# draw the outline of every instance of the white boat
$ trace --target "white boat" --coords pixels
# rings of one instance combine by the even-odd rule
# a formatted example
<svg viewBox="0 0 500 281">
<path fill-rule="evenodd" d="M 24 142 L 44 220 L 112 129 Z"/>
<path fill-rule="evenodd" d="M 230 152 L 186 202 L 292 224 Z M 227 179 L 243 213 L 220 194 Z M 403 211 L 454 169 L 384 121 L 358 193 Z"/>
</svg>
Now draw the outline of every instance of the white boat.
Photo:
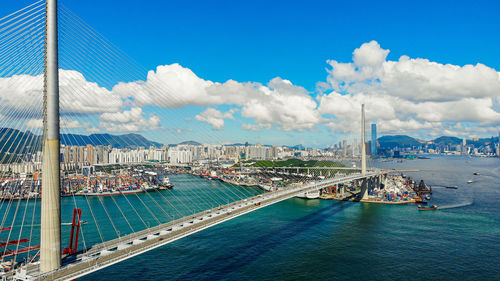
<svg viewBox="0 0 500 281">
<path fill-rule="evenodd" d="M 468 180 L 467 183 L 469 184 L 474 182 L 472 180 Z"/>
<path fill-rule="evenodd" d="M 161 184 L 159 184 L 159 189 L 170 189 L 174 186 L 173 185 L 170 181 L 168 176 L 164 176 L 161 182 Z"/>
</svg>

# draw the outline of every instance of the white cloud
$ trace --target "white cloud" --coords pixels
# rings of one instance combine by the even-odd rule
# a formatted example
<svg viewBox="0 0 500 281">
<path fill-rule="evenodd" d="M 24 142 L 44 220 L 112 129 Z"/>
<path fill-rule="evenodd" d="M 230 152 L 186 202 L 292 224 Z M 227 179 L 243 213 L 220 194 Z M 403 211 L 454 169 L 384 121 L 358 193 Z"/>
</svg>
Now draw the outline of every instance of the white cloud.
<svg viewBox="0 0 500 281">
<path fill-rule="evenodd" d="M 484 134 L 492 132 L 494 127 L 500 125 L 500 74 L 494 69 L 482 64 L 460 66 L 433 62 L 426 59 L 403 56 L 394 61 L 388 60 L 389 50 L 382 48 L 377 41 L 371 41 L 354 50 L 351 62 L 344 63 L 333 60 L 326 61 L 330 67 L 326 81 L 318 83 L 318 93 L 312 94 L 305 89 L 279 77 L 273 79 L 266 84 L 230 80 L 220 83 L 202 79 L 189 69 L 177 64 L 159 66 L 153 71 L 149 71 L 146 80 L 126 83 L 119 83 L 110 90 L 89 81 L 78 71 L 60 70 L 60 84 L 61 110 L 63 116 L 98 115 L 99 127 L 91 128 L 90 124 L 68 119 L 60 123 L 67 128 L 85 128 L 89 132 L 103 131 L 122 132 L 153 130 L 160 128 L 159 116 L 142 112 L 145 106 L 150 105 L 166 108 L 175 108 L 192 105 L 205 106 L 206 110 L 195 116 L 196 120 L 210 124 L 214 130 L 224 129 L 225 119 L 234 119 L 234 111 L 239 109 L 242 117 L 250 119 L 241 125 L 241 129 L 255 131 L 273 128 L 286 131 L 314 131 L 318 125 L 323 124 L 333 131 L 359 134 L 360 105 L 365 103 L 367 120 L 377 122 L 380 133 L 424 132 L 429 135 L 448 132 L 456 134 L 461 130 L 470 134 Z M 43 81 L 42 76 L 17 75 L 0 79 L 0 116 L 7 109 L 15 111 L 26 120 L 25 125 L 34 128 L 41 126 L 36 120 L 41 118 Z M 234 108 L 226 113 L 213 108 L 218 105 L 228 105 Z M 470 126 L 455 127 L 463 123 Z M 178 129 L 171 132 L 182 133 Z"/>
<path fill-rule="evenodd" d="M 60 121 L 60 127 L 64 129 L 90 128 L 90 123 L 88 122 L 83 122 L 83 123 L 77 120 L 64 118 L 65 119 L 61 118 Z M 43 128 L 43 119 L 33 118 L 25 121 L 24 126 L 31 129 L 39 129 Z"/>
<path fill-rule="evenodd" d="M 86 129 L 86 132 L 93 134 L 95 133 L 99 133 L 101 130 L 99 128 L 95 127 L 90 127 Z"/>
<path fill-rule="evenodd" d="M 137 106 L 152 105 L 171 108 L 180 107 L 188 105 L 209 105 L 217 103 L 222 103 L 222 101 L 214 102 L 215 97 L 207 95 L 206 88 L 213 84 L 213 82 L 201 79 L 190 70 L 177 64 L 157 66 L 157 70 L 148 72 L 146 81 L 139 81 L 127 83 L 120 83 L 113 87 L 113 92 L 123 98 L 131 100 L 133 104 Z"/>
<path fill-rule="evenodd" d="M 77 120 L 71 119 L 61 119 L 60 124 L 61 128 L 69 129 L 84 128 L 88 128 L 90 127 L 90 123 L 88 122 L 81 122 Z"/>
<path fill-rule="evenodd" d="M 160 121 L 159 117 L 151 114 L 148 118 L 143 116 L 142 108 L 135 107 L 129 110 L 125 110 L 122 112 L 109 113 L 105 113 L 100 116 L 100 121 L 99 126 L 109 132 L 136 132 L 141 131 L 154 130 L 159 129 Z"/>
<path fill-rule="evenodd" d="M 141 81 L 129 83 L 120 83 L 113 88 L 113 92 L 137 106 L 152 105 L 164 107 L 179 107 L 187 105 L 194 105 L 207 106 L 223 104 L 241 106 L 243 117 L 252 118 L 260 125 L 275 125 L 285 130 L 307 130 L 312 129 L 322 120 L 317 108 L 317 103 L 304 88 L 293 85 L 290 81 L 279 78 L 272 79 L 267 86 L 253 82 L 239 82 L 232 80 L 222 83 L 218 83 L 201 79 L 190 70 L 177 64 L 158 66 L 156 71 L 149 71 L 146 81 Z M 214 128 L 222 128 L 221 118 L 212 118 L 211 123 Z M 205 115 L 198 118 L 205 118 Z"/>
<path fill-rule="evenodd" d="M 25 127 L 32 129 L 39 129 L 43 128 L 43 120 L 41 119 L 28 119 L 24 124 Z"/>
<path fill-rule="evenodd" d="M 333 90 L 326 94 L 319 94 L 318 99 L 320 103 L 319 112 L 333 117 L 325 124 L 334 131 L 358 133 L 359 129 L 360 109 L 363 102 L 366 106 L 367 119 L 378 122 L 380 130 L 385 133 L 400 132 L 425 131 L 431 134 L 438 130 L 444 133 L 453 131 L 446 126 L 466 122 L 493 126 L 500 121 L 499 101 L 500 89 L 500 73 L 482 64 L 459 66 L 448 64 L 441 64 L 424 59 L 412 59 L 404 55 L 397 61 L 386 60 L 390 50 L 383 50 L 375 40 L 364 44 L 353 52 L 353 63 L 341 63 L 334 60 L 327 61 L 332 68 L 328 72 L 327 82 L 318 84 L 324 91 Z"/>
<path fill-rule="evenodd" d="M 206 110 L 199 114 L 195 116 L 195 119 L 202 122 L 205 122 L 211 125 L 214 130 L 219 130 L 223 129 L 225 123 L 224 119 L 230 119 L 234 120 L 234 116 L 233 115 L 236 111 L 236 109 L 232 109 L 227 112 L 224 113 L 216 109 L 212 108 L 207 108 Z"/>
<path fill-rule="evenodd" d="M 88 82 L 81 73 L 71 70 L 60 70 L 60 93 L 61 113 L 82 113 L 87 114 L 109 112 L 115 112 L 121 110 L 123 103 L 119 96 L 94 82 Z"/>
<path fill-rule="evenodd" d="M 260 131 L 261 129 L 261 127 L 255 124 L 249 124 L 245 123 L 241 125 L 244 130 L 255 131 Z"/>
<path fill-rule="evenodd" d="M 407 56 L 401 56 L 398 61 L 385 60 L 390 50 L 383 50 L 375 40 L 364 44 L 353 52 L 353 63 L 341 63 L 330 59 L 328 63 L 332 68 L 327 79 L 331 87 L 338 92 L 354 93 L 365 92 L 372 94 L 384 94 L 416 101 L 446 101 L 459 100 L 463 98 L 483 98 L 488 97 L 493 98 L 498 97 L 500 90 L 500 75 L 496 70 L 481 64 L 460 66 L 448 64 L 442 64 L 420 58 L 412 59 Z"/>
<path fill-rule="evenodd" d="M 317 109 L 317 103 L 307 92 L 304 88 L 293 85 L 290 81 L 279 78 L 275 78 L 269 82 L 268 87 L 262 87 L 258 95 L 248 101 L 243 105 L 242 112 L 242 116 L 254 119 L 257 124 L 264 126 L 277 125 L 286 131 L 295 130 L 311 130 L 318 124 L 322 122 L 322 118 Z"/>
<path fill-rule="evenodd" d="M 2 104 L 1 110 L 10 114 L 15 114 L 29 118 L 35 116 L 42 116 L 42 106 L 41 108 L 43 93 L 42 95 L 43 83 L 43 79 L 41 75 L 37 76 L 25 75 L 15 75 L 8 77 L 0 77 L 0 104 Z"/>
<path fill-rule="evenodd" d="M 89 114 L 107 112 L 115 112 L 120 110 L 123 104 L 120 97 L 105 88 L 101 87 L 96 83 L 87 81 L 83 75 L 77 71 L 67 70 L 60 70 L 60 108 L 62 114 Z M 43 93 L 43 75 L 32 76 L 23 74 L 0 78 L 0 102 L 2 105 L 2 110 L 11 112 L 13 111 L 18 112 L 18 115 L 28 118 L 34 117 L 38 118 L 42 115 Z"/>
</svg>

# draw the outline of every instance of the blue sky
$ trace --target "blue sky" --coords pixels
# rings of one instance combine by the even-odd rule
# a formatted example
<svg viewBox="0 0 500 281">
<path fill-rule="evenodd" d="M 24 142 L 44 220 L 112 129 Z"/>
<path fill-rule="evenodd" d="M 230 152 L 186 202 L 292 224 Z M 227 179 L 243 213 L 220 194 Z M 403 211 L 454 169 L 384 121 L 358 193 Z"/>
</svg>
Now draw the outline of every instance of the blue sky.
<svg viewBox="0 0 500 281">
<path fill-rule="evenodd" d="M 383 49 L 390 49 L 387 60 L 397 61 L 403 54 L 413 58 L 423 58 L 442 64 L 462 65 L 481 63 L 496 70 L 500 70 L 500 35 L 499 1 L 253 1 L 153 1 L 59 0 L 65 5 L 147 69 L 154 69 L 159 65 L 178 63 L 191 70 L 200 78 L 216 82 L 224 82 L 229 79 L 244 82 L 250 81 L 266 84 L 276 76 L 289 80 L 295 85 L 302 86 L 314 96 L 317 83 L 326 81 L 328 65 L 326 61 L 332 59 L 341 62 L 352 62 L 353 50 L 375 39 Z M 314 132 L 269 132 L 262 142 L 282 142 L 285 136 L 311 143 L 316 142 L 321 145 L 337 142 L 344 136 L 342 132 L 329 131 L 326 127 L 320 126 Z M 262 138 L 262 134 L 238 130 L 242 123 L 227 119 L 225 129 L 217 132 L 221 139 L 229 141 L 243 141 L 229 137 L 237 131 L 249 138 Z M 21 0 L 2 0 L 2 15 L 14 11 L 32 2 Z M 222 111 L 227 110 L 232 106 L 214 106 Z M 195 108 L 191 112 L 201 112 L 202 108 Z M 196 138 L 196 133 L 184 136 Z"/>
<path fill-rule="evenodd" d="M 118 1 L 83 1 L 60 1 L 68 7 L 147 68 L 152 69 L 158 65 L 178 62 L 205 79 L 222 82 L 228 79 L 240 81 L 256 81 L 264 83 L 277 76 L 287 79 L 310 90 L 314 89 L 316 82 L 325 78 L 325 60 L 334 58 L 339 61 L 349 61 L 353 50 L 365 42 L 376 40 L 391 51 L 390 58 L 396 59 L 403 54 L 413 57 L 421 57 L 440 62 L 460 65 L 480 62 L 500 70 L 500 57 L 498 53 L 500 39 L 498 35 L 500 2 L 496 1 L 243 1 Z"/>
<path fill-rule="evenodd" d="M 109 0 L 59 0 L 65 5 L 145 67 L 151 69 L 161 64 L 179 63 L 193 70 L 198 76 L 215 81 L 234 79 L 240 81 L 257 81 L 265 83 L 278 75 L 310 90 L 314 90 L 316 82 L 325 78 L 325 60 L 334 58 L 339 61 L 350 61 L 353 50 L 365 42 L 376 40 L 391 51 L 389 58 L 396 59 L 403 54 L 413 57 L 421 57 L 440 62 L 461 65 L 481 62 L 496 69 L 500 69 L 500 57 L 498 53 L 500 39 L 498 35 L 500 2 L 496 1 L 259 1 L 166 1 L 154 0 L 142 1 L 122 0 L 118 2 Z M 23 0 L 3 0 L 2 5 L 5 12 L 14 11 L 32 2 Z"/>
</svg>

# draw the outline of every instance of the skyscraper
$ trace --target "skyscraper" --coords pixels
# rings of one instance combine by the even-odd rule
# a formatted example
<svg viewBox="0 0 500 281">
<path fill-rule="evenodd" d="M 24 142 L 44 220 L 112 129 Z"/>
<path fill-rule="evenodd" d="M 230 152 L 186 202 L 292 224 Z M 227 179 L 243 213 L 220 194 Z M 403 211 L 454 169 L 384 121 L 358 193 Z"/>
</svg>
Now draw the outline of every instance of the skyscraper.
<svg viewBox="0 0 500 281">
<path fill-rule="evenodd" d="M 497 156 L 500 157 L 500 129 L 498 135 L 497 151 Z"/>
<path fill-rule="evenodd" d="M 347 140 L 343 140 L 342 149 L 343 147 L 343 154 L 344 158 L 347 157 Z"/>
<path fill-rule="evenodd" d="M 377 135 L 376 124 L 372 124 L 371 127 L 371 155 L 373 156 L 377 155 Z"/>
</svg>

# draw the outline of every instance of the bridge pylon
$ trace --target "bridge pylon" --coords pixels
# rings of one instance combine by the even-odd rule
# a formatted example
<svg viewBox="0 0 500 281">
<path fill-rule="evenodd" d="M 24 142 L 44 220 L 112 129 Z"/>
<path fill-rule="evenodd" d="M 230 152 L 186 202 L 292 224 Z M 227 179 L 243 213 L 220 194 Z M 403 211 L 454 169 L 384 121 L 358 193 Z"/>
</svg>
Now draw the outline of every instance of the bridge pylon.
<svg viewBox="0 0 500 281">
<path fill-rule="evenodd" d="M 57 16 L 57 0 L 46 0 L 45 46 L 44 97 L 44 114 L 42 180 L 41 220 L 40 269 L 42 273 L 52 271 L 61 267 L 61 223 L 60 174 L 60 143 L 59 120 L 59 92 L 58 69 L 58 39 Z"/>
<path fill-rule="evenodd" d="M 362 104 L 361 113 L 361 164 L 362 174 L 365 175 L 367 171 L 366 170 L 367 166 L 366 161 L 366 153 L 365 134 L 365 106 L 366 105 Z"/>
</svg>

